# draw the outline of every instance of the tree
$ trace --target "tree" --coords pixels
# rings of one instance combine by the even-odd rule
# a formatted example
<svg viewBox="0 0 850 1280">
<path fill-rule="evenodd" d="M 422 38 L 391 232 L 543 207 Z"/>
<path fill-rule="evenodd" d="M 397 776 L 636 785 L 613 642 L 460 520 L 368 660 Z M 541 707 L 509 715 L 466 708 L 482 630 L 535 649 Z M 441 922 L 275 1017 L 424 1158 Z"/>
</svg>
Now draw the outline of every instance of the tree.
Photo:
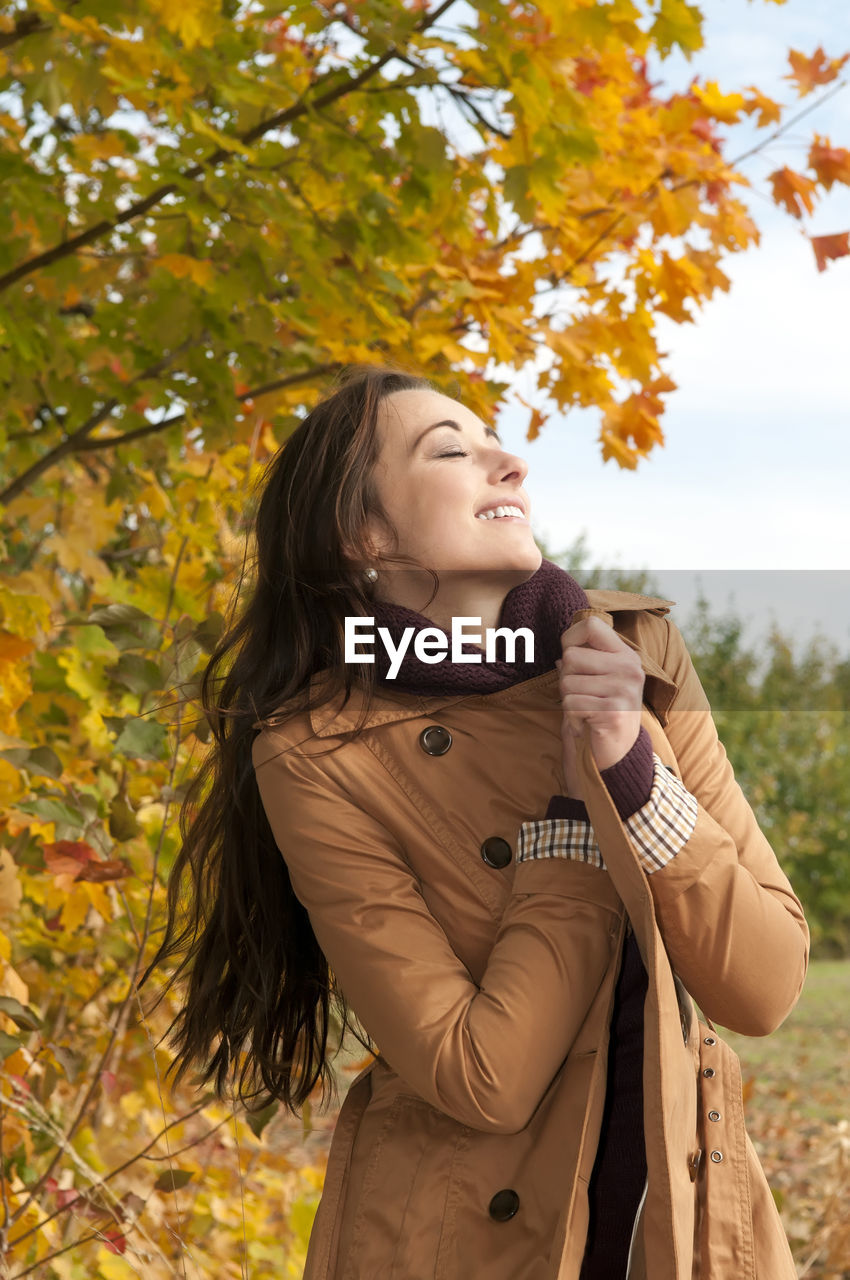
<svg viewBox="0 0 850 1280">
<path fill-rule="evenodd" d="M 197 669 L 219 632 L 239 579 L 254 479 L 332 372 L 351 360 L 392 361 L 426 371 L 489 420 L 503 403 L 513 373 L 547 351 L 534 391 L 557 407 L 598 406 L 602 457 L 632 469 L 664 440 L 659 421 L 673 388 L 655 338 L 659 313 L 685 324 L 727 279 L 722 260 L 757 243 L 758 231 L 734 190 L 747 179 L 727 153 L 722 127 L 748 114 L 771 140 L 804 116 L 751 88 L 727 94 L 713 83 L 666 95 L 648 78 L 647 56 L 701 45 L 700 8 L 683 0 L 456 4 L 370 0 L 269 6 L 229 0 L 37 0 L 0 6 L 0 139 L 5 197 L 0 206 L 0 379 L 4 388 L 0 672 L 4 733 L 0 743 L 0 925 L 0 1050 L 4 1058 L 0 1251 L 9 1275 L 181 1275 L 183 1241 L 203 1273 L 220 1274 L 280 1274 L 282 1247 L 296 1276 L 322 1169 L 296 1169 L 285 1116 L 251 1119 L 263 1142 L 219 1105 L 177 1094 L 163 1113 L 159 1086 L 169 1055 L 158 1042 L 173 1005 L 143 1017 L 135 986 L 161 921 L 162 886 L 175 852 L 174 810 L 208 731 L 191 707 Z M 769 194 L 800 220 L 834 183 L 850 183 L 850 152 L 815 134 L 800 170 L 774 173 Z M 789 80 L 798 98 L 835 89 L 847 57 L 792 51 Z M 849 252 L 846 235 L 814 240 L 818 266 Z M 546 412 L 533 408 L 528 438 L 542 430 Z M 238 1194 L 240 1158 L 247 1229 Z"/>
</svg>

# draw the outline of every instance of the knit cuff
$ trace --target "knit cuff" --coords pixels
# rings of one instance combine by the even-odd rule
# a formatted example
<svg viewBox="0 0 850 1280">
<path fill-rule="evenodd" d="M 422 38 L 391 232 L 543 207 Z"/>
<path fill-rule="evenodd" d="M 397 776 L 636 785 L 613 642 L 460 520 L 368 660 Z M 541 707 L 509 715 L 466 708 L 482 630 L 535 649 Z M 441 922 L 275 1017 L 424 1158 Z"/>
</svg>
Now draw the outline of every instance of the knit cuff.
<svg viewBox="0 0 850 1280">
<path fill-rule="evenodd" d="M 653 781 L 653 751 L 651 738 L 646 728 L 642 725 L 635 742 L 627 754 L 611 766 L 601 771 L 600 776 L 610 794 L 619 815 L 623 819 L 630 817 L 647 803 L 650 797 Z M 584 800 L 555 794 L 550 800 L 545 815 L 545 819 L 566 819 L 590 821 Z"/>
<path fill-rule="evenodd" d="M 554 795 L 550 798 L 544 819 L 568 819 L 589 822 L 589 816 L 585 802 L 579 799 L 562 795 Z"/>
</svg>

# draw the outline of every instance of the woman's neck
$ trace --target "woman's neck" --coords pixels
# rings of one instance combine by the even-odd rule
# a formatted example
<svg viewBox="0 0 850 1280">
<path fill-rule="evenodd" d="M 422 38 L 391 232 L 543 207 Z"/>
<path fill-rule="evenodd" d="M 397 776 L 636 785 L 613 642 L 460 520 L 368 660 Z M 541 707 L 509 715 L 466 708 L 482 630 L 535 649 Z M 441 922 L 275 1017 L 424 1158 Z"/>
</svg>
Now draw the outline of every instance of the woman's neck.
<svg viewBox="0 0 850 1280">
<path fill-rule="evenodd" d="M 376 589 L 375 598 L 387 604 L 400 606 L 419 614 L 447 633 L 451 632 L 453 618 L 464 617 L 480 620 L 481 630 L 497 628 L 506 597 L 511 590 L 532 576 L 529 571 L 504 572 L 486 571 L 466 574 L 459 571 L 439 573 L 440 585 L 437 594 L 429 601 L 433 588 L 433 580 L 429 575 L 410 571 L 393 571 L 388 587 Z"/>
</svg>

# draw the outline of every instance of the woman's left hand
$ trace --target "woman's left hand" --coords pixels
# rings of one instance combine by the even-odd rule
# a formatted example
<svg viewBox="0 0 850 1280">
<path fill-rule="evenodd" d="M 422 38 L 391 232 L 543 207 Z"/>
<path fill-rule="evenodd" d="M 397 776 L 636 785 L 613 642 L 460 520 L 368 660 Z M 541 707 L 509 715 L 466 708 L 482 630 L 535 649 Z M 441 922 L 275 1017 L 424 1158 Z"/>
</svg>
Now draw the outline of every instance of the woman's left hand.
<svg viewBox="0 0 850 1280">
<path fill-rule="evenodd" d="M 571 733 L 579 737 L 585 721 L 589 729 L 591 749 L 599 771 L 608 768 L 624 757 L 633 746 L 639 734 L 645 676 L 638 653 L 623 642 L 614 629 L 597 616 L 589 616 L 572 625 L 561 635 L 562 657 L 557 665 L 564 718 L 565 765 L 574 763 L 575 744 L 567 742 Z"/>
</svg>

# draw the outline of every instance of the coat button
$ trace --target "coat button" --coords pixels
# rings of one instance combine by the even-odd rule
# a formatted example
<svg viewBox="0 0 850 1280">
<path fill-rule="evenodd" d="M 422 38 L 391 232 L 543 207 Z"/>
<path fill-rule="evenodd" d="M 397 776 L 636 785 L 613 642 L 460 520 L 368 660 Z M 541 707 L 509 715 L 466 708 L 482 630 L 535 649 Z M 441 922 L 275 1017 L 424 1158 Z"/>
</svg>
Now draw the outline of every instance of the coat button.
<svg viewBox="0 0 850 1280">
<path fill-rule="evenodd" d="M 489 1215 L 496 1221 L 508 1221 L 517 1213 L 519 1206 L 519 1195 L 512 1189 L 503 1189 L 495 1194 L 492 1198 L 489 1205 Z"/>
<path fill-rule="evenodd" d="M 432 725 L 422 731 L 419 737 L 420 746 L 426 753 L 432 756 L 441 756 L 448 751 L 452 743 L 452 736 L 448 729 L 438 725 Z"/>
<path fill-rule="evenodd" d="M 481 856 L 487 865 L 497 869 L 502 869 L 510 863 L 512 856 L 511 846 L 503 838 L 494 836 L 486 839 L 481 846 Z"/>
<path fill-rule="evenodd" d="M 690 1179 L 694 1183 L 697 1178 L 702 1155 L 702 1150 L 698 1149 L 689 1159 L 688 1163 Z"/>
<path fill-rule="evenodd" d="M 715 1122 L 719 1121 L 721 1118 L 721 1114 L 716 1110 L 710 1110 L 708 1113 L 708 1117 L 710 1121 Z"/>
<path fill-rule="evenodd" d="M 684 1044 L 688 1045 L 688 1021 L 686 1018 L 685 1014 L 680 1012 L 680 1023 L 683 1036 Z"/>
<path fill-rule="evenodd" d="M 704 1069 L 702 1073 L 704 1077 L 708 1078 L 712 1078 L 715 1074 L 715 1070 L 709 1067 Z"/>
</svg>

